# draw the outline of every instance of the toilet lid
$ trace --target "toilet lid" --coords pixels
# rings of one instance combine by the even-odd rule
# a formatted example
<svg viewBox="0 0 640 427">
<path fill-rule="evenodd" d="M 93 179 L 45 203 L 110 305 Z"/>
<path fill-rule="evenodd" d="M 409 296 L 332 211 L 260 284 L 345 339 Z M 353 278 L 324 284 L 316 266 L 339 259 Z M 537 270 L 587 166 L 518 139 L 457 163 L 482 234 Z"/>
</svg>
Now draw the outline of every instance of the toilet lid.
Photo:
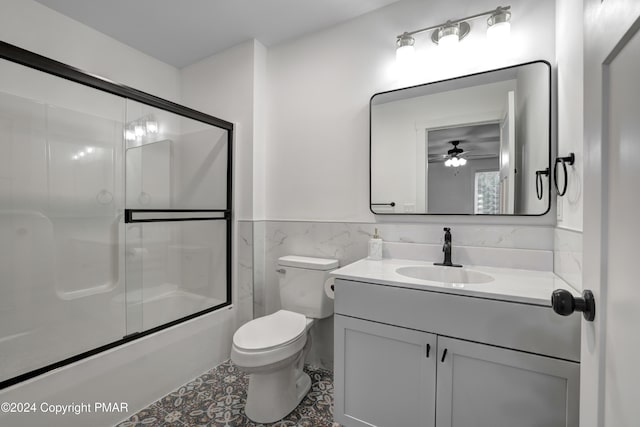
<svg viewBox="0 0 640 427">
<path fill-rule="evenodd" d="M 295 339 L 305 332 L 307 322 L 305 316 L 301 314 L 285 310 L 281 310 L 276 313 L 258 318 L 251 321 L 240 327 L 233 336 L 234 345 L 239 348 L 246 350 L 264 350 L 285 344 Z"/>
</svg>

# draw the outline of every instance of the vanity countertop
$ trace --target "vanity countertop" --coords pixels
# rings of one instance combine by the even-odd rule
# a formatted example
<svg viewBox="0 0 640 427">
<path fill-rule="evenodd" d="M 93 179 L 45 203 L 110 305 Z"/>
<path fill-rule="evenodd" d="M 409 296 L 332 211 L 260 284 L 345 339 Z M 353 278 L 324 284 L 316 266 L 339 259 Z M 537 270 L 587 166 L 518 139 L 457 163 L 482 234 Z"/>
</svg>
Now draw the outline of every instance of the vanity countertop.
<svg viewBox="0 0 640 427">
<path fill-rule="evenodd" d="M 576 297 L 581 295 L 561 278 L 552 272 L 468 265 L 463 266 L 467 270 L 480 272 L 491 275 L 494 279 L 487 283 L 470 284 L 466 283 L 445 283 L 408 277 L 397 273 L 396 269 L 409 266 L 433 266 L 433 262 L 398 259 L 390 259 L 376 260 L 362 259 L 334 271 L 330 274 L 336 278 L 413 289 L 470 296 L 498 300 L 547 306 L 551 305 L 551 293 L 557 289 L 564 289 L 569 291 Z"/>
</svg>

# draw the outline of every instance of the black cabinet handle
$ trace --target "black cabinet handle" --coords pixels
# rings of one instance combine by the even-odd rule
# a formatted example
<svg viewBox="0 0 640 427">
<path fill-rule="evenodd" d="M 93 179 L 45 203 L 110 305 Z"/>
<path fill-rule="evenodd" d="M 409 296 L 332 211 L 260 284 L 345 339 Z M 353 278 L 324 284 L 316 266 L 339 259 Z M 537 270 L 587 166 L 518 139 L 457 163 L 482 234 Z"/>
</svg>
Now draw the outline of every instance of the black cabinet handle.
<svg viewBox="0 0 640 427">
<path fill-rule="evenodd" d="M 430 354 L 430 348 L 431 348 L 430 344 L 427 343 L 426 346 L 426 357 L 429 358 Z"/>
<path fill-rule="evenodd" d="M 584 318 L 588 321 L 593 321 L 595 318 L 595 300 L 593 294 L 590 290 L 584 290 L 582 299 L 579 297 L 575 298 L 568 290 L 559 289 L 552 292 L 551 303 L 554 312 L 563 316 L 567 316 L 571 314 L 575 311 L 583 312 Z"/>
<path fill-rule="evenodd" d="M 444 363 L 445 359 L 447 353 L 447 349 L 445 348 L 442 355 L 441 360 L 442 363 L 443 361 Z"/>
</svg>

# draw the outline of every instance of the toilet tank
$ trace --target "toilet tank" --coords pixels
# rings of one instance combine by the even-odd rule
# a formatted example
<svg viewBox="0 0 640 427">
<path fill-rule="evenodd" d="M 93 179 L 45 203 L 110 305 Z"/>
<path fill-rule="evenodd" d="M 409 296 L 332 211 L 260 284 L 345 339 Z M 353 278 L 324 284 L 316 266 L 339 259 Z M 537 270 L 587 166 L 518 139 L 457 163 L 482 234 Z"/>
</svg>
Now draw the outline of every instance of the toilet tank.
<svg viewBox="0 0 640 427">
<path fill-rule="evenodd" d="M 311 318 L 320 319 L 328 317 L 334 313 L 333 300 L 326 295 L 324 288 L 324 283 L 329 277 L 330 272 L 339 266 L 339 260 L 288 255 L 278 259 L 278 268 L 281 302 L 283 309 L 299 313 Z"/>
</svg>

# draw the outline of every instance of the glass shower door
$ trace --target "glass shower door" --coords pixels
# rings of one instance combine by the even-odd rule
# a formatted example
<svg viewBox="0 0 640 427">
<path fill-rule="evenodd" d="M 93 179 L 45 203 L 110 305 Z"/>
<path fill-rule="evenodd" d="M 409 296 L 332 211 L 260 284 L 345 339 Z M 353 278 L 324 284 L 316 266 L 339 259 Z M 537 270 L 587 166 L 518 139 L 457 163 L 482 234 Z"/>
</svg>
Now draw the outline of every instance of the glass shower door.
<svg viewBox="0 0 640 427">
<path fill-rule="evenodd" d="M 0 390 L 121 345 L 142 335 L 231 304 L 231 149 L 233 124 L 88 73 L 0 41 L 0 228 Z"/>
<path fill-rule="evenodd" d="M 12 384 L 23 375 L 121 339 L 126 334 L 124 288 L 121 272 L 123 255 L 119 230 L 124 204 L 124 192 L 122 175 L 124 99 L 5 60 L 0 60 L 0 213 L 0 383 Z"/>
<path fill-rule="evenodd" d="M 227 131 L 205 123 L 132 101 L 127 99 L 125 132 L 125 254 L 127 297 L 127 334 L 143 332 L 228 304 L 230 291 L 230 219 L 228 182 L 230 135 Z"/>
</svg>

